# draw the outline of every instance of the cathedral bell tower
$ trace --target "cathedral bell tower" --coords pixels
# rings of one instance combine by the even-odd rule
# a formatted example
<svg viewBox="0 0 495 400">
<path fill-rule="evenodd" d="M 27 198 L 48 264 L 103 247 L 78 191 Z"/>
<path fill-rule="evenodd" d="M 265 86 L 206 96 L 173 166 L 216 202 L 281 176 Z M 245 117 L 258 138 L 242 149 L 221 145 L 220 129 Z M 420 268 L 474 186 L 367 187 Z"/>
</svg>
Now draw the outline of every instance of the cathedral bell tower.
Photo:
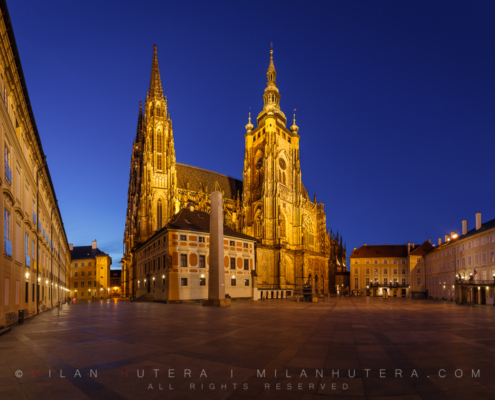
<svg viewBox="0 0 495 400">
<path fill-rule="evenodd" d="M 268 69 L 266 74 L 267 82 L 263 97 L 264 106 L 257 118 L 257 127 L 252 126 L 250 114 L 245 135 L 245 155 L 243 177 L 243 205 L 245 218 L 244 232 L 261 240 L 263 244 L 270 246 L 277 245 L 295 246 L 299 245 L 301 240 L 300 235 L 301 216 L 298 209 L 302 192 L 301 175 L 299 157 L 299 129 L 294 122 L 290 129 L 286 128 L 287 118 L 280 108 L 280 101 L 281 97 L 276 82 L 277 73 L 273 62 L 273 50 L 271 50 Z"/>
<path fill-rule="evenodd" d="M 164 99 L 158 62 L 156 45 L 154 45 L 150 84 L 145 103 L 143 131 L 143 173 L 140 197 L 140 238 L 142 242 L 150 237 L 154 232 L 162 228 L 174 214 L 173 201 L 176 183 L 175 156 L 172 122 L 167 107 L 167 98 Z"/>
</svg>

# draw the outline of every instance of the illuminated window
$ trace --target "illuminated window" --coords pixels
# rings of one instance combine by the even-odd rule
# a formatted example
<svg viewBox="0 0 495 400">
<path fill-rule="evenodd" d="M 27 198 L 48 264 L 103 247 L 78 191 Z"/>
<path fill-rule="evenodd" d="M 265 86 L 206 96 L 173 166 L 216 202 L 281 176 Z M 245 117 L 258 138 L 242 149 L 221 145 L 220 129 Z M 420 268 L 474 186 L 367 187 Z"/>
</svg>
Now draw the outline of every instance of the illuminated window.
<svg viewBox="0 0 495 400">
<path fill-rule="evenodd" d="M 234 270 L 235 270 L 236 266 L 235 268 L 235 260 L 236 262 L 235 258 L 231 257 L 233 258 L 230 258 L 230 268 Z"/>
<path fill-rule="evenodd" d="M 237 279 L 233 278 L 231 280 L 231 286 L 236 286 L 236 280 Z"/>
<path fill-rule="evenodd" d="M 205 255 L 200 255 L 199 258 L 199 268 L 205 268 Z"/>
<path fill-rule="evenodd" d="M 181 254 L 180 257 L 180 266 L 183 267 L 187 267 L 187 254 Z"/>
<path fill-rule="evenodd" d="M 248 259 L 244 259 L 244 270 L 249 270 L 249 261 Z"/>
</svg>

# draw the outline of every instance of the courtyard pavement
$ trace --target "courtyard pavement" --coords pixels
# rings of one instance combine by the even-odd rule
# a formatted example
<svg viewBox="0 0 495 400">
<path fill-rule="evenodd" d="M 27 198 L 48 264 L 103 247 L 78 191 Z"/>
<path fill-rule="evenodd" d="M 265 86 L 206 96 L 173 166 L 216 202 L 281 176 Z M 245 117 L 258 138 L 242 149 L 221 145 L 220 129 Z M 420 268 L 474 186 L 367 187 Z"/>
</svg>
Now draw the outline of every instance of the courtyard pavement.
<svg viewBox="0 0 495 400">
<path fill-rule="evenodd" d="M 230 308 L 203 307 L 199 304 L 132 303 L 124 300 L 92 301 L 64 307 L 57 316 L 58 310 L 47 312 L 28 320 L 0 338 L 0 399 L 199 399 L 282 399 L 373 398 L 436 399 L 495 398 L 495 306 L 466 307 L 443 301 L 395 298 L 343 297 L 320 303 L 298 303 L 289 300 L 235 301 Z"/>
</svg>

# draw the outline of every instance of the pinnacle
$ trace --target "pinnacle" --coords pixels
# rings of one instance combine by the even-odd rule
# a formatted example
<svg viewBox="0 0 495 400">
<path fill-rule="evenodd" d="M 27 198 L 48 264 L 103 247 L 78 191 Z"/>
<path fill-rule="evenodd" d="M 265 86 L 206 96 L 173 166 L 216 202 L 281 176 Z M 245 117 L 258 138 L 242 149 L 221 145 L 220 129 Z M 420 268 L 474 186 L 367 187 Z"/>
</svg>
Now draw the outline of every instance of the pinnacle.
<svg viewBox="0 0 495 400">
<path fill-rule="evenodd" d="M 151 74 L 150 85 L 148 93 L 148 99 L 163 99 L 163 93 L 160 74 L 158 61 L 157 54 L 157 47 L 155 43 L 153 47 L 153 52 L 152 69 Z"/>
</svg>

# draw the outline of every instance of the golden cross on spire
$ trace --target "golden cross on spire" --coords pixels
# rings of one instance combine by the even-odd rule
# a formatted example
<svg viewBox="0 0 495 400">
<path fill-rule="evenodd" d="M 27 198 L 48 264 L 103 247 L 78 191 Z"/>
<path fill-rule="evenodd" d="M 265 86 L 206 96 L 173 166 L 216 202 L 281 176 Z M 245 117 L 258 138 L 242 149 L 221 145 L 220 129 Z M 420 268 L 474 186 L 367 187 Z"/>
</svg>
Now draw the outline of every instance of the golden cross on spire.
<svg viewBox="0 0 495 400">
<path fill-rule="evenodd" d="M 273 52 L 273 42 L 270 43 L 271 47 L 270 53 L 272 56 Z"/>
</svg>

